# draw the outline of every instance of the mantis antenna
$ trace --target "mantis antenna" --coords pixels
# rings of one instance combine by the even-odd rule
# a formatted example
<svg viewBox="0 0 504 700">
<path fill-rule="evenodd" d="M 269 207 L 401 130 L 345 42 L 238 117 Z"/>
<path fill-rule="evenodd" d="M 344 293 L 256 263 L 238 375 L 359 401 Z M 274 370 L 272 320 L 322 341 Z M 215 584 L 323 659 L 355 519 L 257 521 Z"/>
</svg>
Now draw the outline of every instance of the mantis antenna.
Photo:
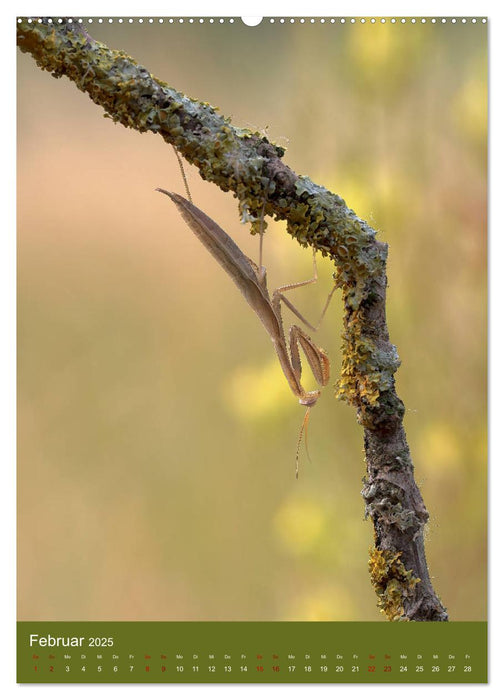
<svg viewBox="0 0 504 700">
<path fill-rule="evenodd" d="M 298 480 L 299 470 L 299 454 L 302 437 L 304 432 L 305 438 L 305 445 L 306 453 L 310 462 L 311 460 L 308 448 L 308 424 L 310 415 L 311 405 L 306 410 L 304 418 L 300 429 L 297 443 L 296 454 L 296 463 L 295 476 Z"/>
</svg>

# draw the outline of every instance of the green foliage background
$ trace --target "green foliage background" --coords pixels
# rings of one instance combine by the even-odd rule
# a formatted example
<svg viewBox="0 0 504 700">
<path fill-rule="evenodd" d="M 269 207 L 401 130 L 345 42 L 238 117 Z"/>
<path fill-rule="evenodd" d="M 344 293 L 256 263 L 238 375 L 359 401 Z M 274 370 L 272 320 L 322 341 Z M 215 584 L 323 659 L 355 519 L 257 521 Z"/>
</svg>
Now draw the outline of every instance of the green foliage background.
<svg viewBox="0 0 504 700">
<path fill-rule="evenodd" d="M 363 520 L 362 479 L 365 472 L 361 430 L 351 409 L 335 400 L 330 385 L 311 414 L 309 462 L 303 451 L 299 481 L 294 480 L 294 453 L 303 411 L 290 393 L 266 334 L 240 295 L 179 218 L 170 202 L 153 191 L 156 186 L 184 192 L 174 153 L 157 137 L 126 130 L 100 117 L 100 109 L 65 79 L 55 81 L 21 53 L 18 59 L 18 347 L 19 619 L 314 620 L 381 620 L 366 569 L 373 528 Z M 453 620 L 486 619 L 486 187 L 487 62 L 485 25 L 267 24 L 250 29 L 240 24 L 97 24 L 87 25 L 93 37 L 129 53 L 158 77 L 191 96 L 219 107 L 237 125 L 256 129 L 287 148 L 286 163 L 337 193 L 389 243 L 388 327 L 403 363 L 397 375 L 398 392 L 408 408 L 405 423 L 419 484 L 431 516 L 425 541 L 433 582 Z M 282 224 L 270 223 L 264 247 L 270 288 L 311 276 L 311 254 L 292 243 Z M 258 243 L 238 222 L 236 202 L 187 168 L 193 199 L 256 260 Z M 331 266 L 320 262 L 320 284 L 291 293 L 291 299 L 310 318 L 316 318 L 331 287 Z M 340 364 L 341 303 L 338 294 L 317 339 L 330 356 L 335 380 Z"/>
</svg>

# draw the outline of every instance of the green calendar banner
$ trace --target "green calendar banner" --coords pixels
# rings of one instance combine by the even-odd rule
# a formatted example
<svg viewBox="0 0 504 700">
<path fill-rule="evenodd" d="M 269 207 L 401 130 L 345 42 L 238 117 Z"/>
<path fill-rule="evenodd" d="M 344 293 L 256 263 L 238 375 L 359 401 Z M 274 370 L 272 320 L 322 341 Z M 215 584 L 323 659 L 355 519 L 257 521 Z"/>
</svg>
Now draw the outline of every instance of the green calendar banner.
<svg viewBox="0 0 504 700">
<path fill-rule="evenodd" d="M 433 623 L 276 622 L 18 622 L 18 682 L 25 683 L 312 683 L 487 683 L 487 624 L 483 622 Z"/>
</svg>

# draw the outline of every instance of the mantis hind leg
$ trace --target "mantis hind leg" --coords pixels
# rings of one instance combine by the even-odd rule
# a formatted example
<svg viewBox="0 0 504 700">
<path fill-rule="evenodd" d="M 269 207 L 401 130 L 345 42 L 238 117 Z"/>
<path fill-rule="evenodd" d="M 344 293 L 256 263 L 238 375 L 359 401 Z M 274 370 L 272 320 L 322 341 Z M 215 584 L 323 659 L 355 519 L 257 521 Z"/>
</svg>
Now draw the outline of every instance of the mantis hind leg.
<svg viewBox="0 0 504 700">
<path fill-rule="evenodd" d="M 300 282 L 284 285 L 275 290 L 272 295 L 272 303 L 275 308 L 279 309 L 281 300 L 300 321 L 314 332 L 318 331 L 326 313 L 333 296 L 337 288 L 335 283 L 328 296 L 320 316 L 316 325 L 314 325 L 307 320 L 284 294 L 287 291 L 312 284 L 318 281 L 318 275 L 315 255 L 317 251 L 313 250 L 313 278 Z"/>
<path fill-rule="evenodd" d="M 187 178 L 184 167 L 183 162 L 179 153 L 173 144 L 172 147 L 176 156 L 182 177 L 187 197 L 188 201 L 193 205 L 193 202 L 189 187 Z"/>
<path fill-rule="evenodd" d="M 318 282 L 318 274 L 316 260 L 316 251 L 317 250 L 313 249 L 313 256 L 312 260 L 313 268 L 313 276 L 309 280 L 305 280 L 300 282 L 292 283 L 285 285 L 283 285 L 273 292 L 275 294 L 280 293 L 294 289 L 312 284 Z"/>
</svg>

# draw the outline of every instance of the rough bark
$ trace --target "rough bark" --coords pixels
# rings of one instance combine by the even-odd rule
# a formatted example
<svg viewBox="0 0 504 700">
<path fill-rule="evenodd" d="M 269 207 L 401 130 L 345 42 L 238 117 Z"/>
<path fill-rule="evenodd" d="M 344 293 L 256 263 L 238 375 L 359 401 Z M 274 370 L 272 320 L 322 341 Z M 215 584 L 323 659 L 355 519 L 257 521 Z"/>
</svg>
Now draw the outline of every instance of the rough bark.
<svg viewBox="0 0 504 700">
<path fill-rule="evenodd" d="M 369 570 L 382 612 L 391 620 L 447 621 L 447 613 L 432 587 L 425 556 L 423 532 L 429 516 L 414 478 L 413 466 L 403 426 L 404 406 L 395 391 L 394 375 L 400 364 L 396 349 L 390 342 L 385 317 L 387 245 L 377 240 L 375 231 L 346 206 L 342 198 L 292 171 L 281 159 L 285 151 L 257 133 L 237 128 L 208 104 L 191 99 L 156 78 L 122 51 L 115 51 L 91 38 L 81 25 L 71 21 L 18 20 L 18 47 L 31 54 L 40 67 L 56 77 L 67 76 L 115 121 L 138 130 L 158 133 L 207 179 L 225 191 L 234 191 L 242 216 L 256 226 L 262 214 L 287 221 L 287 231 L 303 246 L 309 245 L 330 256 L 336 267 L 335 278 L 342 291 L 344 307 L 343 362 L 336 395 L 355 408 L 359 424 L 363 426 L 368 475 L 362 492 L 366 505 L 366 514 L 374 523 L 375 541 L 370 551 Z"/>
</svg>

